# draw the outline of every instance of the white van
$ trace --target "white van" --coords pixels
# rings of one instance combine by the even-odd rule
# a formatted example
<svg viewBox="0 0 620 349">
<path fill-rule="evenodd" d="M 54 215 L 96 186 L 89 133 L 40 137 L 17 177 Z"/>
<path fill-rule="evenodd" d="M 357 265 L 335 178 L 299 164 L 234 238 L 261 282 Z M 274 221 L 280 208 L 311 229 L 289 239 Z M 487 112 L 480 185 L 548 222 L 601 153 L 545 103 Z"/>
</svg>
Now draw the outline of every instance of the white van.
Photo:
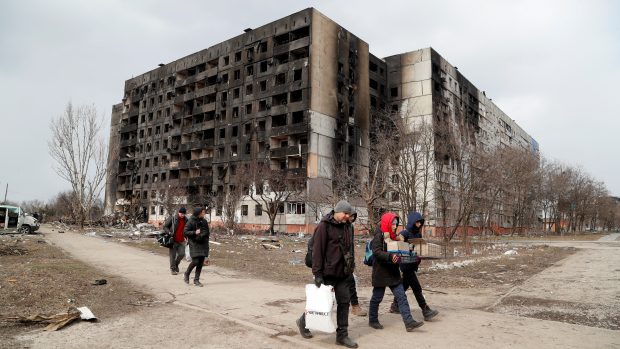
<svg viewBox="0 0 620 349">
<path fill-rule="evenodd" d="M 23 234 L 29 234 L 39 229 L 40 225 L 37 219 L 26 213 L 19 206 L 0 205 L 0 230 L 9 230 L 7 229 L 16 230 Z"/>
</svg>

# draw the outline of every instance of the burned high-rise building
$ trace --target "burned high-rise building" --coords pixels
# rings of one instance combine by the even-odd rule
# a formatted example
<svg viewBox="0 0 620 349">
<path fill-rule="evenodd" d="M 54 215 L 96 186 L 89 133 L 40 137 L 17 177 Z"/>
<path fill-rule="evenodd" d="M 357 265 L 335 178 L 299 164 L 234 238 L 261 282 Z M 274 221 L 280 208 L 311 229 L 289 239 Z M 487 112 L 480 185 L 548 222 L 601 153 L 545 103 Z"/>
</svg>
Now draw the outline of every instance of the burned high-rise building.
<svg viewBox="0 0 620 349">
<path fill-rule="evenodd" d="M 234 185 L 230 175 L 244 169 L 243 165 L 256 159 L 266 160 L 271 167 L 303 179 L 309 198 L 329 188 L 334 175 L 346 171 L 360 179 L 368 176 L 370 144 L 369 139 L 371 108 L 395 105 L 411 109 L 410 117 L 426 117 L 439 112 L 437 99 L 442 90 L 436 85 L 441 81 L 445 89 L 464 88 L 478 101 L 476 114 L 495 115 L 519 134 L 510 136 L 534 143 L 529 137 L 467 82 L 431 48 L 381 59 L 370 54 L 368 44 L 314 9 L 309 8 L 260 27 L 246 30 L 240 35 L 127 80 L 122 101 L 113 107 L 111 127 L 109 171 L 106 188 L 106 210 L 126 210 L 128 205 L 139 205 L 144 219 L 161 222 L 167 213 L 161 198 L 176 188 L 182 188 L 186 197 L 226 192 L 227 186 Z M 278 231 L 300 231 L 316 221 L 317 215 L 306 209 L 306 201 L 286 203 L 276 223 Z M 241 201 L 237 221 L 261 227 L 268 223 L 267 218 L 249 201 Z M 475 126 L 495 140 L 495 134 L 485 129 L 483 121 Z M 212 220 L 221 212 L 214 207 Z M 460 86 L 452 88 L 451 78 Z"/>
</svg>

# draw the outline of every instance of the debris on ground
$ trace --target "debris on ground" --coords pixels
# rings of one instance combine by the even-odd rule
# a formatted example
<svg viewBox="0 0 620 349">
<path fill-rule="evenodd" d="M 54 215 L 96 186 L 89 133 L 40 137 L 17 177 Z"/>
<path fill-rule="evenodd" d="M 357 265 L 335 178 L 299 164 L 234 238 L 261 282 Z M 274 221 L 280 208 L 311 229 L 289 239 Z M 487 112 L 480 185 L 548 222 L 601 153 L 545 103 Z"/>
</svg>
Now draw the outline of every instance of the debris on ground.
<svg viewBox="0 0 620 349">
<path fill-rule="evenodd" d="M 76 307 L 71 307 L 67 312 L 55 314 L 56 315 L 38 314 L 29 316 L 15 315 L 8 315 L 0 316 L 0 321 L 7 322 L 15 322 L 27 324 L 49 324 L 43 329 L 47 331 L 56 331 L 68 325 L 81 317 L 81 313 Z"/>
<path fill-rule="evenodd" d="M 270 249 L 271 250 L 276 249 L 280 249 L 283 247 L 279 244 L 277 245 L 273 244 L 263 243 L 264 244 L 260 244 L 266 249 Z"/>
<path fill-rule="evenodd" d="M 509 250 L 505 252 L 504 251 L 504 255 L 518 255 L 518 252 L 515 250 Z"/>
<path fill-rule="evenodd" d="M 105 279 L 99 279 L 95 280 L 92 284 L 93 285 L 103 285 L 107 284 L 107 280 Z"/>
</svg>

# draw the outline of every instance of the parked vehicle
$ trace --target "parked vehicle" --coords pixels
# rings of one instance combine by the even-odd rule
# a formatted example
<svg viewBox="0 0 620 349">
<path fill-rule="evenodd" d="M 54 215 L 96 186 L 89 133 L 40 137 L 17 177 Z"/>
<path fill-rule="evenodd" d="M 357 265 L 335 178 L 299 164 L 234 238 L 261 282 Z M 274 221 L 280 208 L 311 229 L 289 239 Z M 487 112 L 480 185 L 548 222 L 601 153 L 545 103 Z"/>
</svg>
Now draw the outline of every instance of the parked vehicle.
<svg viewBox="0 0 620 349">
<path fill-rule="evenodd" d="M 34 232 L 40 228 L 40 223 L 36 218 L 22 210 L 19 206 L 0 205 L 0 229 L 6 230 L 10 229 L 14 229 L 23 234 L 29 234 Z"/>
</svg>

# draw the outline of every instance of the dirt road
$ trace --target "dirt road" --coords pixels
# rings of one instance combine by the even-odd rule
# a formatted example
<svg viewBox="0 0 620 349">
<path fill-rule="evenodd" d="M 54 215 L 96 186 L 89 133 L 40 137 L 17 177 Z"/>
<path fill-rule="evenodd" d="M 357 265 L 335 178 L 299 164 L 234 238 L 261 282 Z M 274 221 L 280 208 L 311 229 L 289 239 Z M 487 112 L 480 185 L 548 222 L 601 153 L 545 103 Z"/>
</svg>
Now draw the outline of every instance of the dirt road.
<svg viewBox="0 0 620 349">
<path fill-rule="evenodd" d="M 244 278 L 233 272 L 214 267 L 203 268 L 204 289 L 185 285 L 181 275 L 173 276 L 168 273 L 167 258 L 142 250 L 72 233 L 58 234 L 42 228 L 47 240 L 71 253 L 76 258 L 97 266 L 109 273 L 121 276 L 153 293 L 163 300 L 175 299 L 172 304 L 144 311 L 118 320 L 93 324 L 81 323 L 56 333 L 37 333 L 26 338 L 32 348 L 175 347 L 179 345 L 193 347 L 259 347 L 263 348 L 334 347 L 335 335 L 317 334 L 310 340 L 303 340 L 297 333 L 294 321 L 303 312 L 305 291 L 300 287 Z M 533 277 L 507 295 L 495 294 L 479 290 L 445 290 L 448 294 L 427 294 L 428 301 L 442 312 L 437 320 L 426 324 L 414 333 L 406 333 L 399 316 L 385 313 L 389 304 L 384 301 L 380 318 L 386 329 L 378 331 L 367 327 L 367 318 L 351 317 L 349 334 L 363 347 L 401 347 L 406 343 L 415 343 L 416 348 L 620 348 L 620 331 L 519 316 L 517 311 L 509 311 L 504 301 L 516 298 L 544 298 L 580 304 L 607 305 L 610 309 L 620 310 L 620 245 L 614 242 L 601 242 L 592 249 L 585 244 L 580 252 Z M 363 304 L 367 304 L 370 288 L 358 290 Z M 614 310 L 605 318 L 612 322 Z M 421 318 L 420 312 L 416 309 L 413 317 Z M 167 322 L 176 324 L 170 332 Z"/>
</svg>

